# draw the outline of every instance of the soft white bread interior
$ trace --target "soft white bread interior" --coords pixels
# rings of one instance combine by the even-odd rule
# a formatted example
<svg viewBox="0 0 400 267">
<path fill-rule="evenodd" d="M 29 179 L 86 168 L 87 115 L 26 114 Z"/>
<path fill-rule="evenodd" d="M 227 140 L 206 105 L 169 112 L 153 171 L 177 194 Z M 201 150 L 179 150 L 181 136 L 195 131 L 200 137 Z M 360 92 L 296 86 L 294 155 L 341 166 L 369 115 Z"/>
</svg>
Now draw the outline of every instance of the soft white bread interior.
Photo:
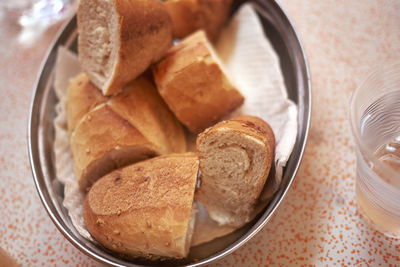
<svg viewBox="0 0 400 267">
<path fill-rule="evenodd" d="M 82 115 L 67 119 L 71 121 L 80 118 L 72 132 L 70 142 L 76 178 L 81 189 L 84 190 L 100 177 L 113 170 L 131 163 L 146 159 L 153 156 L 177 152 L 186 152 L 185 134 L 181 125 L 162 100 L 152 83 L 141 77 L 132 82 L 120 93 L 109 98 L 105 102 L 99 101 L 101 104 L 92 108 L 94 102 L 93 98 L 87 97 L 97 94 L 86 90 L 81 99 L 75 96 L 76 104 L 68 103 L 68 110 L 79 103 L 81 108 L 86 106 L 85 110 L 90 110 Z M 91 90 L 98 90 L 96 87 L 72 82 L 69 91 L 79 90 L 83 88 Z M 77 92 L 70 92 L 67 94 L 78 96 Z M 68 115 L 76 114 L 69 110 Z M 78 75 L 77 80 L 83 77 Z M 87 79 L 85 83 L 91 83 Z"/>
<path fill-rule="evenodd" d="M 156 258 L 160 257 L 183 258 L 188 254 L 194 223 L 195 214 L 192 208 L 198 170 L 198 158 L 193 152 L 184 154 L 172 154 L 154 158 L 121 168 L 103 177 L 95 183 L 87 194 L 84 205 L 84 219 L 88 230 L 95 239 L 104 246 L 116 252 L 133 257 Z"/>
<path fill-rule="evenodd" d="M 173 22 L 173 34 L 175 38 L 183 38 L 196 31 L 196 30 L 203 29 L 211 41 L 214 41 L 218 38 L 219 34 L 227 20 L 231 9 L 232 0 L 166 0 L 165 3 L 168 12 Z"/>
<path fill-rule="evenodd" d="M 82 70 L 87 73 L 90 79 L 106 96 L 120 91 L 127 83 L 140 75 L 153 63 L 160 59 L 167 49 L 171 46 L 172 38 L 172 23 L 164 5 L 159 0 L 80 0 L 77 14 L 78 28 L 78 43 L 79 59 Z"/>
<path fill-rule="evenodd" d="M 193 133 L 199 133 L 219 120 L 224 116 L 238 107 L 243 103 L 244 98 L 229 79 L 227 73 L 210 43 L 205 35 L 204 31 L 200 30 L 184 39 L 175 46 L 170 49 L 162 60 L 153 66 L 153 72 L 156 85 L 160 94 L 179 120 Z"/>
<path fill-rule="evenodd" d="M 201 182 L 200 187 L 196 194 L 196 198 L 204 205 L 210 217 L 221 225 L 228 225 L 237 227 L 241 226 L 250 220 L 252 212 L 269 174 L 274 157 L 275 145 L 275 140 L 273 132 L 269 125 L 260 118 L 251 116 L 239 116 L 229 120 L 221 122 L 209 128 L 199 135 L 197 139 L 197 150 L 200 162 L 201 178 Z"/>
</svg>

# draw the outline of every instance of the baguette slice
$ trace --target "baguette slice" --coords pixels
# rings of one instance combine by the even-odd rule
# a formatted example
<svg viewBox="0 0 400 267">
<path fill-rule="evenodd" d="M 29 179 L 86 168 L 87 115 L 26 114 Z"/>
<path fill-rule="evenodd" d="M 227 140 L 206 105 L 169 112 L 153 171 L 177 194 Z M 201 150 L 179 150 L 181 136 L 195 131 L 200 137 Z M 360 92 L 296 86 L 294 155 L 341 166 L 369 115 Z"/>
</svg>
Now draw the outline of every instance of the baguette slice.
<svg viewBox="0 0 400 267">
<path fill-rule="evenodd" d="M 196 192 L 196 197 L 204 206 L 212 219 L 222 225 L 226 225 L 239 227 L 248 222 L 251 218 L 251 214 L 267 179 L 274 158 L 275 144 L 275 140 L 273 132 L 269 125 L 261 119 L 257 117 L 247 116 L 239 116 L 230 120 L 221 122 L 206 130 L 198 136 L 197 143 L 197 149 L 200 161 L 201 177 L 201 182 L 200 189 Z"/>
<path fill-rule="evenodd" d="M 137 257 L 156 258 L 160 257 L 183 258 L 188 254 L 194 223 L 194 211 L 192 207 L 198 170 L 198 158 L 193 152 L 184 154 L 172 154 L 158 157 L 121 168 L 103 177 L 92 186 L 86 197 L 84 204 L 84 219 L 88 230 L 95 239 L 104 246 L 116 252 L 122 253 L 131 257 Z"/>
<path fill-rule="evenodd" d="M 71 135 L 71 149 L 73 157 L 75 173 L 80 188 L 84 190 L 99 178 L 109 172 L 117 168 L 158 155 L 176 152 L 186 152 L 186 144 L 185 135 L 182 127 L 163 101 L 152 84 L 146 78 L 141 77 L 130 83 L 120 94 L 114 96 L 92 109 L 80 119 Z M 89 105 L 93 100 L 82 93 L 82 99 L 76 102 L 84 104 L 87 99 Z M 81 89 L 79 87 L 70 87 L 69 90 Z M 95 86 L 89 88 L 96 90 Z"/>
<path fill-rule="evenodd" d="M 230 112 L 239 107 L 244 102 L 244 97 L 229 80 L 223 66 L 206 36 L 204 31 L 200 30 L 186 38 L 170 49 L 162 60 L 157 64 L 153 66 L 153 72 L 158 91 L 178 119 L 193 133 L 199 133 L 219 120 Z"/>
<path fill-rule="evenodd" d="M 78 28 L 78 41 L 79 59 L 82 70 L 87 73 L 91 81 L 106 95 L 110 95 L 119 91 L 129 82 L 139 76 L 153 63 L 159 60 L 172 43 L 172 23 L 164 5 L 159 0 L 81 0 L 79 6 L 77 14 Z"/>
<path fill-rule="evenodd" d="M 165 4 L 168 12 L 171 17 L 173 24 L 173 34 L 175 38 L 179 38 L 181 39 L 198 30 L 203 29 L 211 41 L 215 41 L 218 37 L 223 27 L 226 22 L 230 12 L 232 0 L 166 0 Z"/>
</svg>

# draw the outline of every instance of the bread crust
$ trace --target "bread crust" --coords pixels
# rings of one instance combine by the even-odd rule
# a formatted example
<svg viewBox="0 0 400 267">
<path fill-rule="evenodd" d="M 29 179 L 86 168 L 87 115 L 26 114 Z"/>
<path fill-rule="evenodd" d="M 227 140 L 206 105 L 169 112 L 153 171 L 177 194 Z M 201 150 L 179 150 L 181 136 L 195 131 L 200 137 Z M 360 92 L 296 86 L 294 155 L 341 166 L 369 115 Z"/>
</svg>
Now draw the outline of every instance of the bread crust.
<svg viewBox="0 0 400 267">
<path fill-rule="evenodd" d="M 153 67 L 153 72 L 158 91 L 178 119 L 193 133 L 198 133 L 210 126 L 232 111 L 240 106 L 243 102 L 244 98 L 229 79 L 211 45 L 208 41 L 204 31 L 198 31 L 185 39 L 170 49 L 162 60 Z"/>
<path fill-rule="evenodd" d="M 196 146 L 199 157 L 202 175 L 200 187 L 196 194 L 196 198 L 204 205 L 211 218 L 218 222 L 219 224 L 240 227 L 251 219 L 251 215 L 267 179 L 274 160 L 275 148 L 275 138 L 272 130 L 270 126 L 260 118 L 252 116 L 238 116 L 233 119 L 221 122 L 206 130 L 198 136 Z M 238 167 L 227 169 L 224 165 L 228 161 L 233 159 L 226 155 L 230 150 L 234 150 L 238 153 L 229 166 L 233 165 Z M 209 158 L 219 154 L 226 156 L 222 157 Z M 221 170 L 214 170 L 219 167 Z"/>
<path fill-rule="evenodd" d="M 133 125 L 148 138 L 151 143 L 155 144 L 160 154 L 166 154 L 174 152 L 182 153 L 186 151 L 186 143 L 184 131 L 182 126 L 163 100 L 155 87 L 147 78 L 139 78 L 130 83 L 122 92 L 110 98 L 109 105 L 123 118 Z"/>
<path fill-rule="evenodd" d="M 96 47 L 91 46 L 96 43 L 91 36 L 91 29 L 86 27 L 84 23 L 89 23 L 88 10 L 98 8 L 90 6 L 98 2 L 102 2 L 104 0 L 81 0 L 78 10 L 78 40 L 79 58 L 81 66 L 95 85 L 102 90 L 103 94 L 110 95 L 119 92 L 129 82 L 135 79 L 141 74 L 153 63 L 160 59 L 172 43 L 172 22 L 164 5 L 159 0 L 111 0 L 112 15 L 101 18 L 107 20 L 105 30 L 108 30 L 108 40 L 98 42 L 98 46 L 109 45 L 111 51 L 109 55 L 103 55 L 104 58 L 108 58 L 111 62 L 110 70 L 93 63 L 90 55 Z M 99 79 L 99 74 L 105 76 L 104 79 Z M 95 11 L 92 16 L 98 16 Z"/>
<path fill-rule="evenodd" d="M 99 90 L 90 85 L 90 81 L 86 79 L 86 85 L 81 83 L 78 87 L 73 87 L 80 82 L 73 82 L 69 89 L 72 91 L 84 88 L 87 89 L 84 94 L 70 93 L 76 96 L 68 101 L 76 100 L 76 103 L 69 102 L 69 109 L 79 104 L 78 110 L 80 115 L 85 111 L 89 110 L 78 122 L 71 135 L 71 147 L 74 163 L 75 174 L 80 188 L 84 190 L 100 177 L 117 168 L 158 155 L 186 151 L 186 140 L 182 126 L 164 103 L 154 87 L 147 79 L 140 77 L 128 85 L 120 94 L 107 98 L 107 102 L 98 101 L 88 96 L 97 95 Z M 95 103 L 101 104 L 92 108 Z M 75 114 L 72 110 L 67 114 Z M 97 93 L 90 92 L 90 90 L 97 91 Z M 69 121 L 74 120 L 69 117 Z M 77 76 L 81 78 L 85 76 Z"/>
<path fill-rule="evenodd" d="M 274 158 L 275 150 L 275 137 L 272 129 L 270 125 L 259 117 L 247 115 L 239 115 L 229 120 L 231 121 L 240 123 L 240 125 L 232 125 L 233 129 L 237 128 L 238 129 L 249 129 L 248 131 L 244 130 L 247 134 L 263 140 L 263 142 L 267 142 L 271 153 L 268 153 L 268 161 L 272 163 Z"/>
<path fill-rule="evenodd" d="M 80 73 L 72 80 L 67 91 L 67 109 L 68 131 L 70 135 L 73 132 L 77 124 L 82 118 L 86 114 L 92 109 L 97 106 L 107 101 L 108 97 L 103 96 L 100 90 L 89 80 L 88 76 L 84 73 Z"/>
<path fill-rule="evenodd" d="M 186 239 L 190 229 L 189 221 L 191 217 L 192 206 L 198 170 L 198 158 L 193 152 L 184 154 L 172 154 L 158 157 L 137 163 L 117 170 L 103 177 L 94 184 L 86 196 L 84 204 L 84 217 L 87 228 L 93 237 L 104 246 L 116 252 L 132 257 L 144 257 L 148 258 L 157 257 L 183 258 L 188 254 L 190 240 Z"/>
<path fill-rule="evenodd" d="M 173 34 L 175 38 L 179 38 L 181 39 L 198 30 L 203 29 L 211 41 L 217 40 L 220 33 L 229 16 L 232 0 L 167 0 L 165 3 L 168 12 L 171 17 L 173 24 Z"/>
</svg>

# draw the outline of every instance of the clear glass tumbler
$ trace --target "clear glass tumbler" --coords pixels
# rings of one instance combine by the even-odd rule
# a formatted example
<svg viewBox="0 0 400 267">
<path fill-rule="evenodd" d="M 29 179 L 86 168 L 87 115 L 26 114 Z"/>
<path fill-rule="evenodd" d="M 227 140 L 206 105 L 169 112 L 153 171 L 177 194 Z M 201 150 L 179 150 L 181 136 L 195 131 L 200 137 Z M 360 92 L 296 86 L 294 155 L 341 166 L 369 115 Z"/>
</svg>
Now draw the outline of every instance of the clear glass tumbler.
<svg viewBox="0 0 400 267">
<path fill-rule="evenodd" d="M 361 211 L 368 222 L 379 231 L 390 237 L 400 238 L 400 61 L 383 67 L 369 75 L 366 79 L 353 93 L 350 104 L 350 120 L 356 146 L 357 161 L 356 174 L 356 194 Z"/>
</svg>

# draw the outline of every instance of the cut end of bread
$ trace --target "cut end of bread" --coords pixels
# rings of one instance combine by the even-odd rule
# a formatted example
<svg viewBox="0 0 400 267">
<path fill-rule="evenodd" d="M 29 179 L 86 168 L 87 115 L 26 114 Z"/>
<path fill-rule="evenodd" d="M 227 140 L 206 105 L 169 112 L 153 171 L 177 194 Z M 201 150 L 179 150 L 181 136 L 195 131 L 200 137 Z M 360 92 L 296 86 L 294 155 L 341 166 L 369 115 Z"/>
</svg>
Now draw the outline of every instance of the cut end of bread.
<svg viewBox="0 0 400 267">
<path fill-rule="evenodd" d="M 124 167 L 105 176 L 94 184 L 86 196 L 84 207 L 84 217 L 88 230 L 95 239 L 106 247 L 116 252 L 132 257 L 161 258 L 165 257 L 172 258 L 184 258 L 188 254 L 194 226 L 195 210 L 193 206 L 194 194 L 198 170 L 198 160 L 196 155 L 192 153 L 172 154 L 155 158 Z"/>
<path fill-rule="evenodd" d="M 191 245 L 192 237 L 194 232 L 195 224 L 196 212 L 197 214 L 198 210 L 196 202 L 193 202 L 189 220 L 188 225 L 185 236 L 184 247 L 183 255 L 188 255 Z"/>
<path fill-rule="evenodd" d="M 91 80 L 97 87 L 102 89 L 104 95 L 106 91 L 110 85 L 115 69 L 117 62 L 119 44 L 118 31 L 118 21 L 116 9 L 113 1 L 107 0 L 84 0 L 80 2 L 78 13 L 79 35 L 78 39 L 79 47 L 79 58 L 82 69 L 87 73 Z"/>
<path fill-rule="evenodd" d="M 249 221 L 251 214 L 268 176 L 274 156 L 274 139 L 272 131 L 268 125 L 262 120 L 248 116 L 243 116 L 219 123 L 200 134 L 197 140 L 197 149 L 199 156 L 202 175 L 200 188 L 196 196 L 199 201 L 203 204 L 212 219 L 223 225 L 228 225 L 238 227 Z"/>
<path fill-rule="evenodd" d="M 111 95 L 120 92 L 125 85 L 139 76 L 153 63 L 159 60 L 172 44 L 172 23 L 165 6 L 158 0 L 135 0 L 125 1 L 103 0 L 81 0 L 78 9 L 78 40 L 79 60 L 82 69 L 96 86 L 101 89 L 104 95 Z"/>
</svg>

